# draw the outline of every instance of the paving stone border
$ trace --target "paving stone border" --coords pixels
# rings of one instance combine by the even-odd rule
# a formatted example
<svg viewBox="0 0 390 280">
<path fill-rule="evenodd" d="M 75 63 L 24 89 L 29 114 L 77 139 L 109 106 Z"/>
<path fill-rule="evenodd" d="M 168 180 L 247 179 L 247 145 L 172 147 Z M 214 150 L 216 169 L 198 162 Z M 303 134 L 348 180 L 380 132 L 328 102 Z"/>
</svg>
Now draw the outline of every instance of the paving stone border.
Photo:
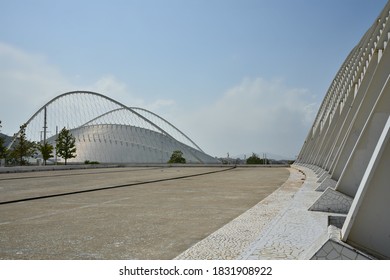
<svg viewBox="0 0 390 280">
<path fill-rule="evenodd" d="M 319 240 L 313 247 L 311 251 L 309 249 L 306 256 L 312 260 L 368 260 L 373 259 L 370 255 L 365 254 L 343 242 L 339 239 L 340 233 L 340 229 L 333 226 L 329 226 L 328 230 Z"/>
<path fill-rule="evenodd" d="M 318 178 L 310 169 L 305 170 L 290 168 L 290 177 L 281 187 L 255 206 L 206 238 L 197 243 L 174 259 L 192 259 L 217 260 L 226 259 L 301 259 L 308 247 L 327 229 L 328 220 L 326 213 L 307 211 L 308 207 L 322 194 L 315 191 Z M 306 172 L 310 173 L 305 181 Z"/>
<path fill-rule="evenodd" d="M 327 188 L 321 196 L 309 209 L 311 211 L 319 211 L 337 213 L 343 214 L 347 214 L 352 204 L 353 200 L 352 198 L 337 191 L 330 188 Z"/>
<path fill-rule="evenodd" d="M 297 166 L 290 169 L 290 177 L 281 187 L 255 206 L 206 238 L 197 243 L 179 255 L 175 259 L 183 260 L 187 259 L 218 260 L 238 259 L 245 260 L 277 260 L 300 259 L 325 260 L 346 259 L 351 260 L 372 259 L 373 257 L 361 252 L 340 240 L 340 229 L 345 219 L 345 215 L 325 212 L 309 211 L 308 208 L 324 194 L 329 194 L 332 198 L 335 194 L 334 189 L 328 188 L 323 194 L 315 190 L 319 185 L 318 178 L 319 174 L 309 168 Z M 336 192 L 338 200 L 349 201 Z"/>
<path fill-rule="evenodd" d="M 290 175 L 287 181 L 277 190 L 250 209 L 206 238 L 197 243 L 176 257 L 175 259 L 189 259 L 194 260 L 198 259 L 205 260 L 240 259 L 243 252 L 247 250 L 255 241 L 262 237 L 272 222 L 291 202 L 295 194 L 301 186 L 304 179 L 304 174 L 293 168 L 289 168 Z"/>
</svg>

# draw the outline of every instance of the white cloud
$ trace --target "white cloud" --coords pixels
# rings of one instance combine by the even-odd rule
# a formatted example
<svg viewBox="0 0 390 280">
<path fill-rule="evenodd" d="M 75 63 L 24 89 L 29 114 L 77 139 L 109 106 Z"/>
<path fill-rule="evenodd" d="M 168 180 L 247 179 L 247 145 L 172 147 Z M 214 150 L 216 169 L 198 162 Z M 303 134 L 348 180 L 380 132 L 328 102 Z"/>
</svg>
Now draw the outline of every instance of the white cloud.
<svg viewBox="0 0 390 280">
<path fill-rule="evenodd" d="M 213 104 L 209 105 L 198 111 L 183 113 L 183 118 L 179 119 L 179 127 L 186 126 L 190 134 L 196 137 L 195 141 L 207 152 L 213 155 L 224 156 L 229 152 L 230 155 L 261 151 L 293 157 L 298 153 L 313 119 L 317 106 L 312 95 L 304 89 L 287 88 L 280 80 L 268 81 L 261 78 L 245 79 L 238 85 L 230 89 L 218 100 Z"/>
<path fill-rule="evenodd" d="M 56 95 L 71 89 L 71 85 L 63 75 L 59 72 L 57 68 L 49 64 L 43 56 L 34 54 L 27 53 L 21 50 L 6 44 L 0 42 L 0 60 L 1 108 L 0 117 L 4 123 L 3 132 L 12 134 L 17 130 L 22 123 L 26 122 L 31 115 L 53 97 Z"/>
<path fill-rule="evenodd" d="M 136 97 L 128 88 L 128 87 L 125 83 L 118 80 L 114 75 L 108 75 L 101 78 L 91 86 L 87 86 L 87 88 L 91 88 L 92 91 L 98 92 L 108 96 L 130 107 L 141 107 L 152 111 L 157 110 L 161 108 L 174 105 L 176 101 L 169 99 L 158 99 L 150 102 L 146 102 L 145 99 Z"/>
<path fill-rule="evenodd" d="M 59 94 L 69 91 L 78 90 L 86 90 L 95 91 L 106 95 L 126 105 L 143 107 L 159 114 L 184 132 L 206 151 L 212 155 L 223 156 L 228 152 L 232 155 L 254 152 L 266 152 L 290 156 L 294 156 L 299 152 L 317 110 L 317 102 L 307 90 L 287 87 L 279 80 L 268 81 L 261 78 L 250 79 L 246 78 L 239 84 L 226 91 L 218 100 L 201 108 L 195 108 L 182 104 L 178 104 L 173 100 L 160 99 L 148 101 L 133 94 L 126 83 L 117 79 L 114 75 L 106 75 L 87 85 L 76 84 L 60 72 L 58 68 L 49 63 L 46 57 L 21 50 L 0 42 L 0 80 L 1 88 L 0 119 L 3 125 L 2 132 L 12 134 L 37 110 L 47 102 Z"/>
<path fill-rule="evenodd" d="M 125 83 L 119 80 L 113 75 L 106 75 L 89 84 L 86 84 L 79 81 L 75 82 L 71 79 L 67 77 L 55 66 L 49 63 L 45 56 L 24 51 L 13 46 L 0 42 L 0 83 L 1 87 L 0 92 L 1 101 L 0 106 L 0 119 L 3 125 L 2 132 L 11 135 L 17 131 L 20 125 L 27 121 L 40 107 L 58 95 L 69 91 L 80 90 L 94 91 L 108 96 L 128 106 L 138 106 L 153 110 L 174 105 L 174 100 L 155 100 L 148 102 L 134 95 Z"/>
<path fill-rule="evenodd" d="M 83 86 L 82 89 L 84 90 L 88 90 L 100 93 L 109 97 L 127 106 L 141 106 L 144 104 L 144 100 L 140 98 L 135 97 L 128 88 L 128 86 L 123 82 L 119 80 L 113 75 L 107 75 L 100 78 L 95 82 L 91 85 Z"/>
</svg>

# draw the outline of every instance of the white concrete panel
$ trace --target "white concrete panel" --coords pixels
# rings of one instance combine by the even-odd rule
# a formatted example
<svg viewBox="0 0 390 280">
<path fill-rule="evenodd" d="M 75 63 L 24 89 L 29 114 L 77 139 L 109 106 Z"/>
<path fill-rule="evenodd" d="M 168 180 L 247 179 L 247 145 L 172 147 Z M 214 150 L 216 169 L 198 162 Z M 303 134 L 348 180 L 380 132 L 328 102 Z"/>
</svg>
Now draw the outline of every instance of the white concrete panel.
<svg viewBox="0 0 390 280">
<path fill-rule="evenodd" d="M 348 127 L 349 127 L 358 108 L 362 100 L 363 95 L 358 95 L 355 99 L 353 94 L 349 94 L 346 96 L 345 103 L 342 115 L 339 120 L 343 120 L 340 127 L 335 130 L 337 133 L 333 139 L 333 143 L 329 152 L 329 156 L 328 160 L 326 164 L 326 169 L 333 173 L 334 167 L 342 146 L 343 146 L 343 141 L 348 131 Z M 369 65 L 367 71 L 367 75 L 371 76 L 375 70 L 377 64 L 374 58 Z M 339 179 L 334 176 L 333 179 Z"/>
<path fill-rule="evenodd" d="M 347 216 L 346 221 L 342 229 L 342 239 L 348 243 L 363 249 L 378 257 L 386 258 L 390 258 L 390 221 L 389 223 L 390 203 L 389 171 L 390 161 L 390 147 L 389 143 L 390 133 L 390 117 L 388 120 L 372 156 L 366 171 L 363 177 L 357 193 L 351 207 L 351 209 Z"/>
<path fill-rule="evenodd" d="M 353 119 L 350 124 L 344 143 L 340 151 L 339 155 L 337 159 L 337 163 L 332 173 L 332 178 L 336 180 L 340 178 L 341 174 L 356 143 L 368 118 L 387 79 L 389 75 L 390 69 L 389 67 L 390 63 L 390 55 L 388 50 L 387 54 L 381 61 L 378 65 L 373 76 L 370 80 L 370 84 L 365 93 L 362 101 Z"/>
<path fill-rule="evenodd" d="M 361 134 L 347 162 L 336 187 L 337 190 L 349 196 L 354 197 L 355 194 L 374 150 L 388 118 L 390 114 L 390 75 L 389 78 L 382 90 L 380 95 L 376 103 L 373 107 L 372 111 L 365 124 Z"/>
<path fill-rule="evenodd" d="M 335 190 L 328 189 L 312 207 L 318 211 L 332 211 L 348 213 L 342 229 L 342 237 L 348 244 L 350 250 L 337 246 L 332 249 L 333 243 L 324 244 L 324 250 L 318 253 L 318 258 L 330 259 L 334 258 L 349 259 L 360 259 L 354 253 L 357 249 L 380 258 L 390 258 L 390 224 L 388 216 L 390 212 L 390 174 L 387 169 L 390 164 L 390 154 L 388 142 L 390 107 L 390 84 L 387 80 L 390 74 L 390 52 L 387 47 L 390 37 L 390 0 L 373 24 L 364 35 L 357 45 L 353 48 L 334 79 L 320 107 L 312 127 L 307 137 L 297 160 L 297 164 L 308 167 L 318 174 L 320 185 L 317 191 L 322 191 L 326 186 L 331 187 L 336 183 Z M 352 199 L 352 203 L 348 212 L 344 198 L 343 194 Z M 330 179 L 326 173 L 319 173 L 318 170 L 326 170 L 331 175 Z"/>
</svg>

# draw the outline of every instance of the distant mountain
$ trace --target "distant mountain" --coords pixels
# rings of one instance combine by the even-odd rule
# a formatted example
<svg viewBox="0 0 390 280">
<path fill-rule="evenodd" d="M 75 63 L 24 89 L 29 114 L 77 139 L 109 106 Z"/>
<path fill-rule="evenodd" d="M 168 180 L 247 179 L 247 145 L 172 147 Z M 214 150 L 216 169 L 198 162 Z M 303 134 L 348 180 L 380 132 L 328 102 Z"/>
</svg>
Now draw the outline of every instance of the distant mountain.
<svg viewBox="0 0 390 280">
<path fill-rule="evenodd" d="M 269 159 L 278 160 L 276 161 L 283 160 L 291 160 L 295 159 L 293 157 L 285 156 L 280 155 L 266 152 L 255 152 L 255 153 L 259 158 L 263 158 L 265 153 L 266 158 Z M 252 152 L 248 153 L 247 153 L 234 156 L 231 156 L 231 158 L 236 159 L 236 158 L 245 159 L 251 156 L 252 156 Z"/>
<path fill-rule="evenodd" d="M 4 143 L 6 147 L 7 147 L 10 142 L 11 144 L 12 139 L 13 139 L 12 137 L 2 133 L 0 133 L 0 138 L 3 138 L 5 141 L 5 143 Z"/>
</svg>

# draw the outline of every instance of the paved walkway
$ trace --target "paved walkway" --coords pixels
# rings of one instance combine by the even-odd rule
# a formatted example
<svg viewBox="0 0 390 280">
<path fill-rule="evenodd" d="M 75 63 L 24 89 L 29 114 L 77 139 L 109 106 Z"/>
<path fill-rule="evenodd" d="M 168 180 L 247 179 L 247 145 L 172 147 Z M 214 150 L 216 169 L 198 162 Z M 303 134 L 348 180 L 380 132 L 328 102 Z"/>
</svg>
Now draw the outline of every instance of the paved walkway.
<svg viewBox="0 0 390 280">
<path fill-rule="evenodd" d="M 290 176 L 285 168 L 238 168 L 227 172 L 198 177 L 152 184 L 115 189 L 105 191 L 82 193 L 69 196 L 54 196 L 47 200 L 29 201 L 1 205 L 0 226 L 0 258 L 57 259 L 170 259 L 213 259 L 217 260 L 236 259 L 305 259 L 310 248 L 322 234 L 327 232 L 327 214 L 307 210 L 322 193 L 316 191 L 318 176 L 310 169 L 298 166 L 289 168 Z M 162 169 L 150 168 L 135 168 L 68 171 L 52 171 L 48 173 L 19 173 L 16 180 L 14 174 L 2 174 L 0 202 L 25 198 L 25 195 L 56 193 L 60 190 L 74 192 L 74 186 L 83 191 L 111 184 L 130 186 L 134 183 L 210 171 L 199 167 Z M 22 178 L 29 179 L 27 186 Z"/>
<path fill-rule="evenodd" d="M 305 255 L 312 245 L 327 229 L 327 215 L 319 212 L 312 212 L 307 210 L 322 193 L 314 191 L 318 185 L 316 174 L 310 169 L 299 167 L 302 172 L 294 168 L 290 168 L 290 177 L 280 188 L 255 206 L 209 236 L 179 255 L 175 259 L 269 259 L 273 260 L 282 259 L 304 259 Z"/>
<path fill-rule="evenodd" d="M 171 259 L 219 229 L 254 206 L 260 201 L 279 188 L 289 178 L 289 172 L 286 168 L 250 167 L 232 169 L 228 166 L 222 167 L 197 167 L 152 168 L 137 167 L 84 170 L 18 173 L 0 174 L 0 259 Z"/>
</svg>

